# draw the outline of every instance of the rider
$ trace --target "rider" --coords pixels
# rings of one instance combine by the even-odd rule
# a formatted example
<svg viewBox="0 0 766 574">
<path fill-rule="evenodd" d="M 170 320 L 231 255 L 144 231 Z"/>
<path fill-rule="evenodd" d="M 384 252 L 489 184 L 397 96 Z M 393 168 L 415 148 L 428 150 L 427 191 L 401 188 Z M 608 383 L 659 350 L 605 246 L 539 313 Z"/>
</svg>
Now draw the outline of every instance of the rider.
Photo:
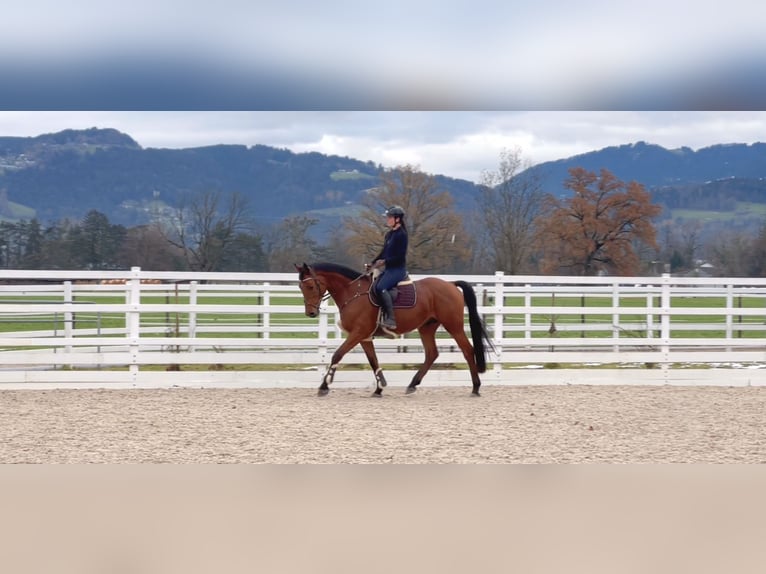
<svg viewBox="0 0 766 574">
<path fill-rule="evenodd" d="M 385 235 L 384 244 L 380 252 L 373 260 L 372 268 L 382 268 L 382 272 L 374 287 L 382 304 L 384 317 L 381 325 L 388 330 L 393 330 L 397 329 L 393 309 L 393 302 L 389 291 L 407 276 L 406 265 L 406 257 L 408 245 L 408 236 L 406 226 L 404 221 L 405 213 L 402 207 L 394 205 L 387 209 L 384 214 L 387 218 L 386 224 L 390 229 Z"/>
</svg>

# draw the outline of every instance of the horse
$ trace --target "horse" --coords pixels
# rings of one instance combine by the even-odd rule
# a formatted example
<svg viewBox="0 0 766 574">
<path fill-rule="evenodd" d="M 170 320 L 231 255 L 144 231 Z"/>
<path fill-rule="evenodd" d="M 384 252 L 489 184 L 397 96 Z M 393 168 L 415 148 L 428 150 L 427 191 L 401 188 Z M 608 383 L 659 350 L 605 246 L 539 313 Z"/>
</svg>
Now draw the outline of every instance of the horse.
<svg viewBox="0 0 766 574">
<path fill-rule="evenodd" d="M 488 347 L 493 347 L 478 311 L 475 291 L 469 283 L 460 280 L 451 282 L 435 277 L 426 277 L 413 282 L 415 293 L 414 303 L 404 309 L 394 301 L 397 328 L 394 335 L 404 334 L 417 329 L 424 347 L 425 359 L 405 390 L 408 395 L 415 391 L 438 356 L 435 333 L 440 325 L 451 335 L 461 350 L 470 370 L 472 385 L 472 396 L 480 396 L 480 374 L 486 371 Z M 380 397 L 387 382 L 378 362 L 373 342 L 373 336 L 388 336 L 378 325 L 379 307 L 373 300 L 371 290 L 373 279 L 370 272 L 360 273 L 339 264 L 320 262 L 309 265 L 304 262 L 302 266 L 296 265 L 300 290 L 304 298 L 305 314 L 312 318 L 318 316 L 321 303 L 331 296 L 340 311 L 340 326 L 348 335 L 334 353 L 318 390 L 318 396 L 327 395 L 341 359 L 358 344 L 363 348 L 375 378 L 375 390 L 372 396 Z M 464 330 L 464 305 L 468 311 L 472 345 Z"/>
</svg>

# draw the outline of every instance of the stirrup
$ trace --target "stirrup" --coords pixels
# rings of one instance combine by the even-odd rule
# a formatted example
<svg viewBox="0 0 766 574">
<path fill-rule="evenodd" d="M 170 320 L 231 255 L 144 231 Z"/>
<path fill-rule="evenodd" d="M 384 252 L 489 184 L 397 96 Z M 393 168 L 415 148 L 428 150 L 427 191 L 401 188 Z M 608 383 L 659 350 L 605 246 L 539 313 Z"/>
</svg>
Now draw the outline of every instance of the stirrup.
<svg viewBox="0 0 766 574">
<path fill-rule="evenodd" d="M 382 323 L 378 324 L 378 330 L 379 334 L 381 334 L 386 338 L 391 339 L 395 339 L 399 337 L 399 336 L 396 332 L 391 330 Z"/>
</svg>

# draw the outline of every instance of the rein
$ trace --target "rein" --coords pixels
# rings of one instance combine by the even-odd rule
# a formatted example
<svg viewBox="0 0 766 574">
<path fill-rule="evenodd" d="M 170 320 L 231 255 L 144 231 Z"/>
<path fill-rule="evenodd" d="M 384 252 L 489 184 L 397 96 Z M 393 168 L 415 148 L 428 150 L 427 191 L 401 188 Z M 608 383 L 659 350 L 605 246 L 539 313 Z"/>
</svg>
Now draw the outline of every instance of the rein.
<svg viewBox="0 0 766 574">
<path fill-rule="evenodd" d="M 372 286 L 372 282 L 369 288 L 365 291 L 360 291 L 361 283 L 357 283 L 357 290 L 355 294 L 341 304 L 339 304 L 339 312 L 347 305 L 352 301 L 364 295 L 368 295 Z M 370 273 L 362 273 L 356 278 L 349 283 L 357 282 Z"/>
<path fill-rule="evenodd" d="M 364 291 L 360 291 L 361 283 L 356 283 L 357 291 L 349 298 L 342 303 L 338 304 L 339 312 L 350 303 L 361 296 L 369 294 L 372 283 L 368 289 Z M 318 304 L 308 303 L 306 304 L 315 308 L 319 313 L 321 304 L 332 296 L 331 295 L 328 289 L 320 299 Z M 303 281 L 313 280 L 316 284 L 317 290 L 321 292 L 323 287 L 311 268 L 311 277 L 307 277 L 302 280 Z M 367 276 L 371 275 L 370 271 L 361 274 L 349 282 L 349 285 L 358 281 Z"/>
</svg>

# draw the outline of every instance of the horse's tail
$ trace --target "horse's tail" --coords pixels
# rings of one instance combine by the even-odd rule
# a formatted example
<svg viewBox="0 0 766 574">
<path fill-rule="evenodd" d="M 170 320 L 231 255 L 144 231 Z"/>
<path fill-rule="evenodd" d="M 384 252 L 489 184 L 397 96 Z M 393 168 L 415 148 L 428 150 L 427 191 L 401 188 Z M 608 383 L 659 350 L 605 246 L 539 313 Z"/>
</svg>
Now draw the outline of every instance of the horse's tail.
<svg viewBox="0 0 766 574">
<path fill-rule="evenodd" d="M 494 349 L 494 346 L 488 335 L 483 321 L 479 315 L 477 309 L 477 301 L 475 292 L 473 288 L 469 283 L 460 280 L 453 283 L 462 290 L 465 303 L 468 310 L 470 327 L 474 351 L 474 356 L 479 374 L 486 372 L 486 356 L 489 347 Z"/>
</svg>

